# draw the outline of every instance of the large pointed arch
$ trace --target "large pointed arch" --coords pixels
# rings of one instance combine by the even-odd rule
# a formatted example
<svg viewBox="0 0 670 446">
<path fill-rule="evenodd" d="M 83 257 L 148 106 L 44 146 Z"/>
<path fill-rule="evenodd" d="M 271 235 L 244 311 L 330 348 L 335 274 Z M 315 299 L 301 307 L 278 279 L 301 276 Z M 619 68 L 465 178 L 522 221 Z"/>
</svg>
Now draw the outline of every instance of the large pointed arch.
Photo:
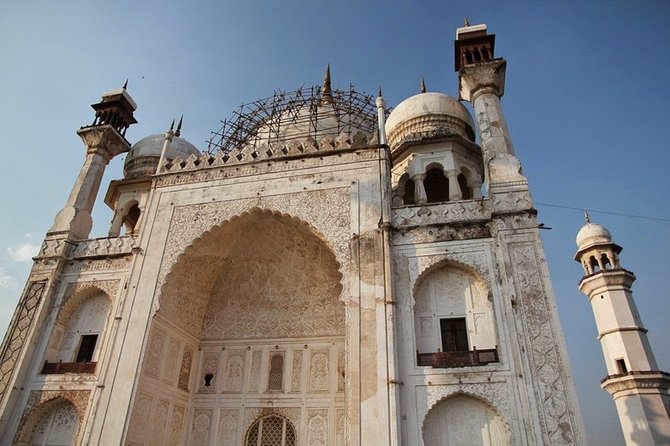
<svg viewBox="0 0 670 446">
<path fill-rule="evenodd" d="M 201 338 L 207 308 L 221 312 L 223 308 L 212 308 L 211 297 L 216 288 L 224 287 L 235 280 L 242 280 L 244 274 L 256 274 L 261 282 L 268 280 L 258 268 L 266 268 L 266 274 L 275 276 L 276 282 L 286 282 L 285 278 L 277 274 L 277 268 L 287 265 L 293 277 L 314 273 L 317 269 L 305 261 L 301 270 L 275 253 L 265 253 L 250 259 L 248 254 L 254 255 L 254 249 L 261 249 L 257 240 L 264 240 L 268 243 L 276 243 L 276 247 L 285 249 L 284 255 L 292 255 L 292 261 L 297 262 L 300 256 L 319 262 L 324 266 L 320 271 L 326 271 L 329 278 L 326 282 L 313 277 L 311 281 L 315 286 L 324 283 L 332 284 L 336 282 L 336 289 L 331 289 L 328 294 L 335 295 L 338 302 L 342 302 L 343 278 L 341 267 L 325 237 L 304 221 L 286 214 L 254 208 L 219 224 L 204 233 L 184 250 L 167 276 L 160 293 L 158 314 L 178 325 L 196 338 Z M 246 270 L 239 265 L 240 260 L 249 264 Z M 292 298 L 284 292 L 280 295 L 287 301 Z M 318 325 L 318 318 L 313 320 L 313 324 Z"/>
</svg>

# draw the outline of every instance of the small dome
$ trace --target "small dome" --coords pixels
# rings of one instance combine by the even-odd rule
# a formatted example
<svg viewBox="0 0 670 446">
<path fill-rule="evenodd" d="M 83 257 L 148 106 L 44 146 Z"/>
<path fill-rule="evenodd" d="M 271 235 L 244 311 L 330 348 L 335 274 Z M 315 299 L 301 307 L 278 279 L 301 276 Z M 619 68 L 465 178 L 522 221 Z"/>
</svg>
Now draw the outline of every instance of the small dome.
<svg viewBox="0 0 670 446">
<path fill-rule="evenodd" d="M 579 249 L 581 249 L 594 244 L 601 243 L 612 243 L 611 233 L 601 225 L 589 222 L 582 227 L 578 233 L 576 239 L 576 243 Z"/>
<path fill-rule="evenodd" d="M 124 164 L 124 174 L 125 178 L 135 178 L 143 176 L 149 176 L 155 174 L 159 162 L 165 139 L 165 134 L 155 134 L 144 138 L 134 144 L 126 157 Z M 165 156 L 167 160 L 173 160 L 178 157 L 185 159 L 193 154 L 199 157 L 200 153 L 193 144 L 180 137 L 174 137 L 168 147 Z"/>
<path fill-rule="evenodd" d="M 418 94 L 402 101 L 392 112 L 387 119 L 385 128 L 390 146 L 395 149 L 405 141 L 440 135 L 450 135 L 459 136 L 470 141 L 475 142 L 474 125 L 473 120 L 468 110 L 457 100 L 443 93 L 429 92 Z"/>
</svg>

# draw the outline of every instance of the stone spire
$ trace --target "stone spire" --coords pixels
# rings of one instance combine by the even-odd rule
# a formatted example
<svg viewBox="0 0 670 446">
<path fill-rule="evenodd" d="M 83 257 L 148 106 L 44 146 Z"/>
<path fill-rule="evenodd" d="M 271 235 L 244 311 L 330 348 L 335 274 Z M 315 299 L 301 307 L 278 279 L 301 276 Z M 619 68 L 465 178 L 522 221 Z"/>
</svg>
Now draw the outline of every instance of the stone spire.
<svg viewBox="0 0 670 446">
<path fill-rule="evenodd" d="M 574 259 L 581 263 L 585 274 L 579 284 L 580 291 L 587 295 L 591 303 L 607 368 L 607 375 L 602 381 L 602 387 L 614 397 L 626 445 L 666 444 L 670 438 L 670 374 L 659 370 L 644 327 L 636 307 L 631 288 L 635 275 L 621 267 L 619 257 L 622 248 L 613 242 L 610 232 L 602 226 L 591 222 L 590 215 L 585 211 L 586 224 L 582 227 L 577 236 L 578 251 Z"/>
<path fill-rule="evenodd" d="M 383 145 L 387 145 L 387 140 L 385 128 L 386 116 L 386 102 L 382 95 L 382 90 L 380 86 L 379 90 L 378 95 L 375 102 L 376 104 L 378 115 L 378 123 L 379 143 Z"/>
<path fill-rule="evenodd" d="M 330 68 L 329 64 L 327 64 L 326 71 L 322 88 L 321 101 L 320 100 L 321 105 L 329 104 L 333 102 L 331 83 L 331 79 Z"/>
</svg>

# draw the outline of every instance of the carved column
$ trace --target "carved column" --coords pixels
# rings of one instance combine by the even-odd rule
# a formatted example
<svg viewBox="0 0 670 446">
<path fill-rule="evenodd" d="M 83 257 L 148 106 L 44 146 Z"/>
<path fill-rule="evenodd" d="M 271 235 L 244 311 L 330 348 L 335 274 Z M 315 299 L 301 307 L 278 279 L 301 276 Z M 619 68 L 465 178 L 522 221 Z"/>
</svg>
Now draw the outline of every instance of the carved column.
<svg viewBox="0 0 670 446">
<path fill-rule="evenodd" d="M 526 178 L 521 174 L 521 166 L 516 156 L 507 124 L 502 109 L 500 98 L 504 93 L 506 61 L 501 58 L 488 61 L 462 66 L 459 72 L 459 92 L 461 100 L 467 100 L 473 104 L 479 129 L 485 165 L 487 169 L 487 179 L 489 183 L 513 183 L 526 182 Z"/>
<path fill-rule="evenodd" d="M 110 124 L 83 128 L 78 133 L 86 145 L 86 158 L 65 206 L 57 215 L 48 233 L 68 233 L 69 238 L 76 240 L 88 239 L 92 225 L 92 219 L 91 214 L 106 166 L 113 157 L 130 149 L 129 143 Z"/>
<path fill-rule="evenodd" d="M 427 202 L 427 197 L 424 184 L 425 174 L 417 174 L 411 177 L 414 182 L 415 188 L 414 193 L 415 197 L 415 204 L 423 204 Z"/>
<path fill-rule="evenodd" d="M 456 201 L 461 200 L 463 196 L 458 179 L 458 173 L 455 169 L 451 169 L 446 171 L 447 178 L 449 183 L 449 201 Z"/>
</svg>

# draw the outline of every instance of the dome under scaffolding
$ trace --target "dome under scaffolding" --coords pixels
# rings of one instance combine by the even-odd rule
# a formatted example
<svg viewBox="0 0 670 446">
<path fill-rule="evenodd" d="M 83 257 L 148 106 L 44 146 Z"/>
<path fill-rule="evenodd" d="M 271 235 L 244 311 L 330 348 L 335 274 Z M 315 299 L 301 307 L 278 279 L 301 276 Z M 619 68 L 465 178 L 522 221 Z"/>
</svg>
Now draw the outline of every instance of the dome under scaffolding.
<svg viewBox="0 0 670 446">
<path fill-rule="evenodd" d="M 231 119 L 222 121 L 222 126 L 218 131 L 212 132 L 212 136 L 208 142 L 208 152 L 212 153 L 222 150 L 226 152 L 249 145 L 257 146 L 266 143 L 272 144 L 286 142 L 291 140 L 312 138 L 317 141 L 326 136 L 336 137 L 342 133 L 353 136 L 360 131 L 370 138 L 377 128 L 377 109 L 372 95 L 357 92 L 351 84 L 349 90 L 331 90 L 326 98 L 324 88 L 317 86 L 301 88 L 290 92 L 278 91 L 272 96 L 242 105 L 234 112 Z"/>
</svg>

